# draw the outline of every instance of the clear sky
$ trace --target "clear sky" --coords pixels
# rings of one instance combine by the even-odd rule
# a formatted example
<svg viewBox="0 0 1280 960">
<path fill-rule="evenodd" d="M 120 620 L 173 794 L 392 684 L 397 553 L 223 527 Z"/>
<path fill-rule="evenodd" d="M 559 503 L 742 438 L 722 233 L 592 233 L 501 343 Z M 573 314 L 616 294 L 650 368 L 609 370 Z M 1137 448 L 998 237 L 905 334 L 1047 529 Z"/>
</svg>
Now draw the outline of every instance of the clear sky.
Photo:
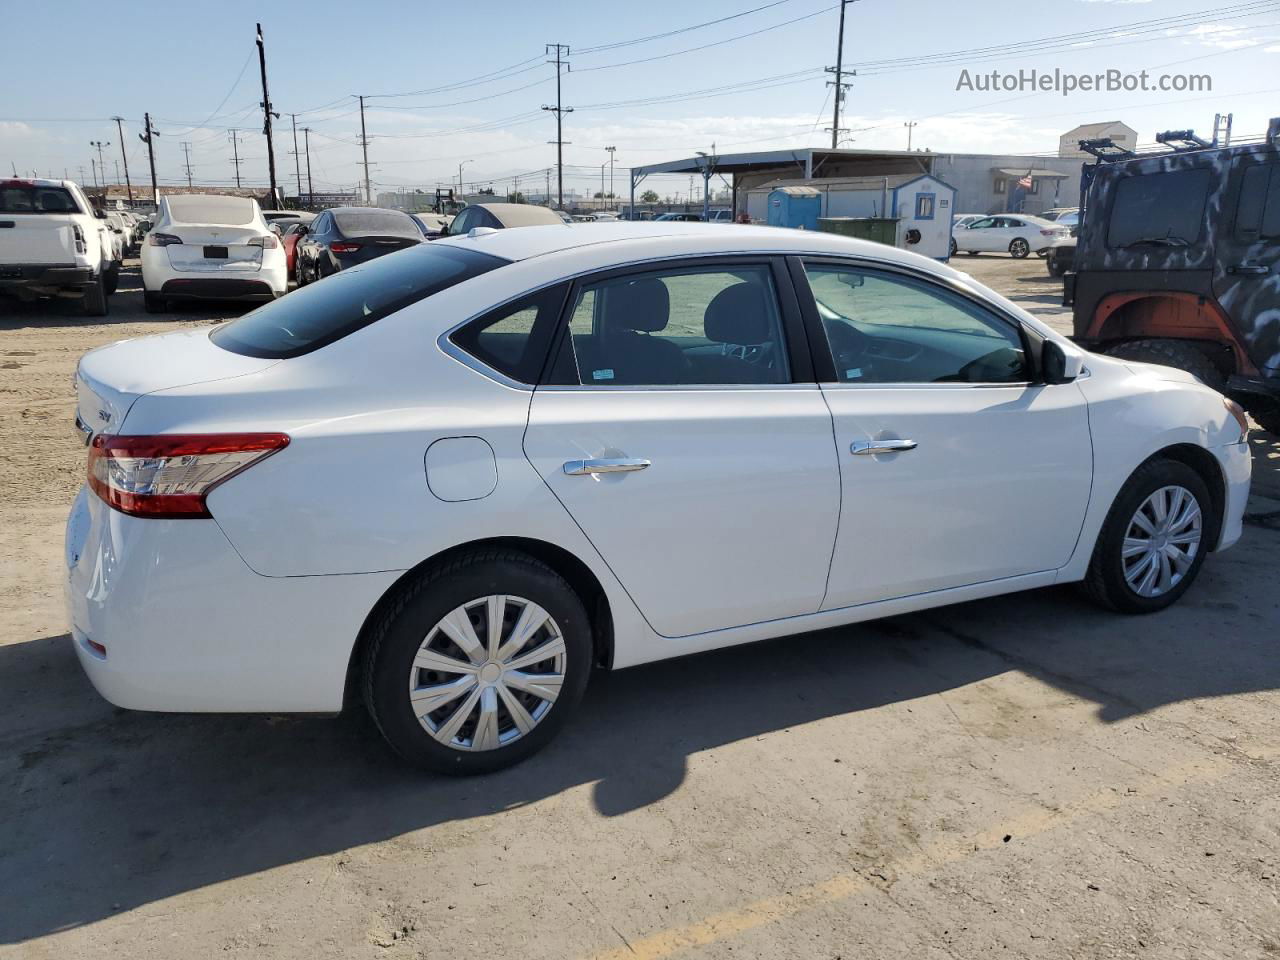
<svg viewBox="0 0 1280 960">
<path fill-rule="evenodd" d="M 564 76 L 566 187 L 598 189 L 606 145 L 616 145 L 616 190 L 625 194 L 627 166 L 690 156 L 697 150 L 722 152 L 829 144 L 832 105 L 823 67 L 835 64 L 838 0 L 739 0 L 600 2 L 349 3 L 260 4 L 223 0 L 215 4 L 136 2 L 108 8 L 87 1 L 11 6 L 6 20 L 25 24 L 4 43 L 6 85 L 0 103 L 0 161 L 3 171 L 90 177 L 91 140 L 103 140 L 109 180 L 121 153 L 113 115 L 124 115 L 130 173 L 137 184 L 146 178 L 145 147 L 138 140 L 144 110 L 155 118 L 160 181 L 185 184 L 183 141 L 188 142 L 195 183 L 231 183 L 233 169 L 228 128 L 237 128 L 245 183 L 267 182 L 254 23 L 264 24 L 272 99 L 282 116 L 274 133 L 279 177 L 291 194 L 295 180 L 290 111 L 310 130 L 315 189 L 351 188 L 359 177 L 359 117 L 352 94 L 369 94 L 366 118 L 375 191 L 456 181 L 461 160 L 465 182 L 532 189 L 555 159 L 553 116 L 540 108 L 555 101 L 555 67 L 545 64 L 544 44 L 567 43 L 572 70 Z M 913 119 L 913 146 L 943 151 L 1051 153 L 1061 133 L 1082 122 L 1123 120 L 1148 144 L 1159 130 L 1191 127 L 1208 136 L 1216 112 L 1233 112 L 1235 135 L 1260 135 L 1280 107 L 1280 2 L 1209 0 L 857 0 L 847 7 L 845 66 L 855 70 L 841 122 L 853 147 L 902 149 Z M 1109 70 L 1208 74 L 1212 91 L 1059 92 L 956 90 L 961 75 L 1030 69 L 1088 74 Z M 688 177 L 650 182 L 663 194 L 688 191 Z"/>
</svg>

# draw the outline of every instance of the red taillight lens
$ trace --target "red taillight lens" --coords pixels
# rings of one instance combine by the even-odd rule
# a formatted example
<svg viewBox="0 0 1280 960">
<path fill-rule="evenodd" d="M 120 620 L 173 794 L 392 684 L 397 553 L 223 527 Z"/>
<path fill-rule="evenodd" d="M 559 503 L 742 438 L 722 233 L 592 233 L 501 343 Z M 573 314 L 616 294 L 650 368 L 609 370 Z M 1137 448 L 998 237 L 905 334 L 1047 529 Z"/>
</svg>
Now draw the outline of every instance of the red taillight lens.
<svg viewBox="0 0 1280 960">
<path fill-rule="evenodd" d="M 161 247 L 176 244 L 182 244 L 183 242 L 181 238 L 174 235 L 153 232 L 148 235 L 148 245 L 155 247 Z"/>
<path fill-rule="evenodd" d="M 259 246 L 265 249 L 274 249 L 279 246 L 279 242 L 274 234 L 270 234 L 260 237 L 252 238 L 246 242 L 251 246 Z"/>
<path fill-rule="evenodd" d="M 215 487 L 287 445 L 290 437 L 281 433 L 244 433 L 240 434 L 183 434 L 148 436 L 124 436 L 100 435 L 94 438 L 88 454 L 88 482 L 91 489 L 112 508 L 133 516 L 160 518 L 209 518 L 206 497 Z"/>
<path fill-rule="evenodd" d="M 349 242 L 334 242 L 329 244 L 330 250 L 335 253 L 351 253 L 359 250 L 361 246 L 359 243 Z"/>
</svg>

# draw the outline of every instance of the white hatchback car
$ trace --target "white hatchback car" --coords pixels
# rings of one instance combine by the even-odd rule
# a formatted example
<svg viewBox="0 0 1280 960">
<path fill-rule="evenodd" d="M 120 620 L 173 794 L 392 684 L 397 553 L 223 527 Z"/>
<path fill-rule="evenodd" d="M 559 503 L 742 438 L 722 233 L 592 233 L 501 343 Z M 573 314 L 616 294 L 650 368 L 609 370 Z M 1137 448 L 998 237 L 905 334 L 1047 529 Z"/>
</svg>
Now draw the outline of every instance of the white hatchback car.
<svg viewBox="0 0 1280 960">
<path fill-rule="evenodd" d="M 1019 214 L 1002 214 L 979 218 L 954 228 L 951 248 L 953 257 L 959 250 L 970 253 L 991 252 L 1006 252 L 1015 258 L 1024 258 L 1031 252 L 1039 253 L 1047 249 L 1055 240 L 1069 236 L 1069 230 L 1065 227 L 1037 217 Z"/>
<path fill-rule="evenodd" d="M 145 307 L 148 312 L 164 312 L 168 300 L 213 299 L 268 301 L 286 294 L 289 285 L 285 253 L 276 234 L 270 229 L 255 199 L 216 195 L 168 195 L 161 198 L 154 225 L 141 249 L 141 257 Z"/>
<path fill-rule="evenodd" d="M 548 742 L 582 695 L 593 666 L 621 668 L 678 655 L 1058 583 L 1082 580 L 1095 599 L 1124 612 L 1158 611 L 1189 588 L 1207 554 L 1237 541 L 1251 471 L 1245 417 L 1237 406 L 1178 370 L 1089 355 L 969 277 L 915 254 L 816 232 L 708 225 L 619 223 L 487 231 L 425 244 L 358 266 L 221 326 L 117 343 L 88 353 L 78 367 L 79 423 L 89 439 L 88 482 L 73 506 L 65 540 L 73 646 L 95 687 L 117 706 L 156 711 L 336 711 L 356 692 L 399 753 L 434 770 L 496 770 Z"/>
</svg>

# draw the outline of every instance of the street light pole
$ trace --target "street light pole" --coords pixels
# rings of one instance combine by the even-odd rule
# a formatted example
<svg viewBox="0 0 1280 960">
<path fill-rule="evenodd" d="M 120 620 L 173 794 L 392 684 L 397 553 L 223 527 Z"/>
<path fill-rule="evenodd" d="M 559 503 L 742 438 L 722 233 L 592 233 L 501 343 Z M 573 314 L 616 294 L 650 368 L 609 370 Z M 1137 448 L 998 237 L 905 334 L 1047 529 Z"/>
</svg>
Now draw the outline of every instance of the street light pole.
<svg viewBox="0 0 1280 960">
<path fill-rule="evenodd" d="M 123 117 L 115 116 L 113 118 L 117 124 L 122 158 L 129 205 L 132 207 L 133 203 L 133 197 L 131 184 L 128 167 L 122 128 Z"/>
<path fill-rule="evenodd" d="M 464 194 L 463 177 L 463 166 L 472 160 L 464 160 L 459 163 L 459 179 L 458 200 L 462 199 Z"/>
<path fill-rule="evenodd" d="M 616 146 L 608 146 L 604 148 L 609 154 L 609 197 L 613 200 L 614 190 L 614 165 Z"/>
</svg>

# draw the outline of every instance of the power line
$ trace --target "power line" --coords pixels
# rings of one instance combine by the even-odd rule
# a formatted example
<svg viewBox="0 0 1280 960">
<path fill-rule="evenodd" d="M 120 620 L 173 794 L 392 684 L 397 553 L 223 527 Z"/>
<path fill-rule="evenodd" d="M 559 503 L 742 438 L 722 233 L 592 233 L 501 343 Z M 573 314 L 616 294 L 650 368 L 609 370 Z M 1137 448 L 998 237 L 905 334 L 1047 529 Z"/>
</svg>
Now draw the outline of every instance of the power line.
<svg viewBox="0 0 1280 960">
<path fill-rule="evenodd" d="M 579 55 L 586 55 L 643 43 L 665 38 L 693 31 L 743 17 L 767 9 L 781 5 L 791 0 L 775 0 L 775 2 L 768 3 L 745 11 L 682 28 L 661 33 L 633 39 L 584 47 L 579 48 Z"/>
</svg>

